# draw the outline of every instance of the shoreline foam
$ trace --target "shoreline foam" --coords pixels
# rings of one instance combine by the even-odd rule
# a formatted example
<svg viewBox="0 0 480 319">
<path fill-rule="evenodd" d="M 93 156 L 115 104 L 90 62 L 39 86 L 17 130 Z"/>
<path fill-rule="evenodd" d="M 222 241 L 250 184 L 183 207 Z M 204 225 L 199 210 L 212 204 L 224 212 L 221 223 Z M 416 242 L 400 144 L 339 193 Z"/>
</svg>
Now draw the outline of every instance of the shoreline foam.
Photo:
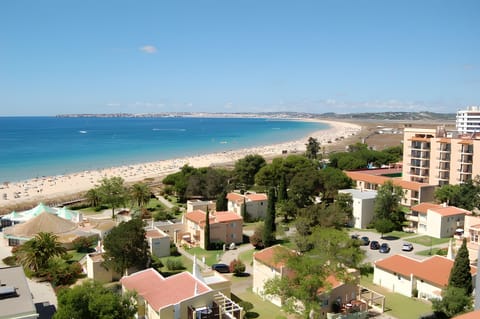
<svg viewBox="0 0 480 319">
<path fill-rule="evenodd" d="M 0 206 L 9 206 L 26 202 L 43 200 L 80 193 L 88 190 L 99 184 L 102 178 L 107 177 L 120 176 L 128 183 L 141 181 L 147 178 L 156 178 L 176 172 L 186 164 L 197 168 L 232 163 L 250 154 L 258 154 L 265 157 L 281 156 L 283 150 L 290 154 L 301 153 L 305 151 L 305 145 L 309 137 L 317 138 L 321 145 L 327 145 L 339 139 L 348 137 L 358 134 L 361 129 L 360 125 L 344 122 L 322 120 L 302 119 L 292 119 L 292 120 L 305 121 L 314 121 L 329 124 L 329 129 L 313 132 L 303 139 L 275 144 L 249 148 L 238 149 L 221 152 L 151 162 L 113 167 L 103 169 L 83 171 L 65 175 L 49 176 L 0 185 Z"/>
</svg>

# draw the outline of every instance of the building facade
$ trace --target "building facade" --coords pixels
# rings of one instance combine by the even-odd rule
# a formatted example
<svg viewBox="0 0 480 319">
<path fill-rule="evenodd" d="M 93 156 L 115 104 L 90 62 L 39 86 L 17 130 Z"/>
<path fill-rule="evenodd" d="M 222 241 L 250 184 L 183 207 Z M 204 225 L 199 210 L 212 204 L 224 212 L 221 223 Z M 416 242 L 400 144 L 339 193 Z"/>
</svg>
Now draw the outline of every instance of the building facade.
<svg viewBox="0 0 480 319">
<path fill-rule="evenodd" d="M 374 215 L 374 209 L 375 199 L 377 195 L 377 192 L 373 190 L 344 189 L 346 190 L 339 190 L 339 193 L 351 194 L 352 198 L 353 217 L 349 224 L 350 227 L 365 229 L 370 224 L 373 219 Z"/>
<path fill-rule="evenodd" d="M 462 134 L 469 133 L 473 133 L 480 132 L 480 107 L 476 106 L 470 106 L 465 110 L 461 110 L 457 111 L 456 119 L 456 123 L 457 131 Z"/>
<path fill-rule="evenodd" d="M 402 178 L 406 181 L 425 183 L 432 185 L 460 184 L 472 179 L 480 173 L 480 134 L 472 133 L 461 134 L 454 132 L 446 132 L 444 128 L 440 127 L 436 129 L 404 128 L 404 141 L 403 145 L 404 161 Z"/>
<path fill-rule="evenodd" d="M 248 216 L 249 220 L 255 220 L 264 218 L 267 210 L 268 197 L 266 194 L 254 193 L 249 192 L 242 195 L 242 194 L 232 192 L 227 194 L 228 206 L 228 210 L 236 213 L 242 217 L 243 206 L 246 205 L 246 209 Z"/>
</svg>

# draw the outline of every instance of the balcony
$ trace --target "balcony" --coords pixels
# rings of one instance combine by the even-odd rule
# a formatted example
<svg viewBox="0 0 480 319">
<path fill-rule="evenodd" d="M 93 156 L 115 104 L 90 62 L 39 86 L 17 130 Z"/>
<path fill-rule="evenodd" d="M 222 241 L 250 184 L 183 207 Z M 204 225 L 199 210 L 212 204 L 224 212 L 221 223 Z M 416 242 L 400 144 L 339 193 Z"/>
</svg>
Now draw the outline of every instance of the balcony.
<svg viewBox="0 0 480 319">
<path fill-rule="evenodd" d="M 230 299 L 221 293 L 219 292 L 215 294 L 214 299 L 211 306 L 196 307 L 188 306 L 188 319 L 239 319 L 243 318 L 243 309 Z"/>
<path fill-rule="evenodd" d="M 407 221 L 415 222 L 418 223 L 419 219 L 418 215 L 409 214 L 405 214 L 405 217 Z"/>
</svg>

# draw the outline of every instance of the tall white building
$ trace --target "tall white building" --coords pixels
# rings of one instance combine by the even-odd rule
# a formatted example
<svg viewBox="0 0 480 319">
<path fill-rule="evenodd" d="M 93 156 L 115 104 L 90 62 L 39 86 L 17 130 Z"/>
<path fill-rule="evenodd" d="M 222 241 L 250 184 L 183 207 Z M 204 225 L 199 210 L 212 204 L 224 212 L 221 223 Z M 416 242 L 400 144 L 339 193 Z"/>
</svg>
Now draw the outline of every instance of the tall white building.
<svg viewBox="0 0 480 319">
<path fill-rule="evenodd" d="M 458 110 L 456 118 L 456 123 L 457 131 L 462 134 L 469 133 L 476 133 L 474 132 L 480 133 L 480 106 L 471 106 L 464 110 Z"/>
</svg>

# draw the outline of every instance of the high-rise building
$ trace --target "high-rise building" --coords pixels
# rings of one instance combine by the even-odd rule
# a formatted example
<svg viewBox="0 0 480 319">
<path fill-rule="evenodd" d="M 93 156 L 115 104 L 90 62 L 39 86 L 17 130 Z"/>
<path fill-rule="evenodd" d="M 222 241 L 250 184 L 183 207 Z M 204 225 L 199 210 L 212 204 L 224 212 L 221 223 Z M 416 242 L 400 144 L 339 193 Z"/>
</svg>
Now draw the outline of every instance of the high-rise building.
<svg viewBox="0 0 480 319">
<path fill-rule="evenodd" d="M 403 180 L 425 183 L 432 185 L 459 184 L 471 179 L 480 174 L 480 133 L 472 133 L 464 134 L 456 132 L 447 132 L 443 126 L 436 129 L 428 129 L 404 128 L 404 134 L 403 147 L 404 155 L 402 176 Z"/>
<path fill-rule="evenodd" d="M 480 107 L 476 106 L 471 106 L 464 110 L 458 110 L 456 118 L 456 123 L 457 131 L 462 134 L 469 133 L 480 133 Z"/>
</svg>

